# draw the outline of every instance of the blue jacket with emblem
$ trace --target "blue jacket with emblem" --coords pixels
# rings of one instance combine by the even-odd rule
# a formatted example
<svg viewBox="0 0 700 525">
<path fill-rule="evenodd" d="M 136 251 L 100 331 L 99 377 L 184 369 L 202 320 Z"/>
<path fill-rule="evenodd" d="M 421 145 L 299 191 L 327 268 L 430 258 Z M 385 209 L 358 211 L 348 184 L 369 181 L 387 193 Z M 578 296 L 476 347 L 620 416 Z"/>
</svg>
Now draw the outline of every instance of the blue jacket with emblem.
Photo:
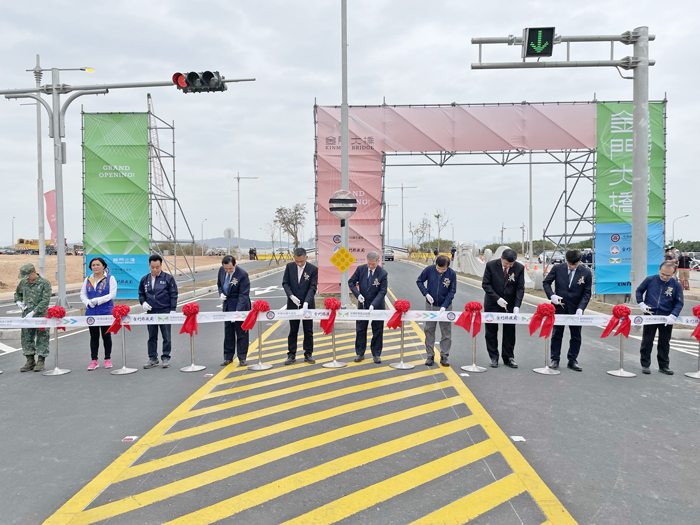
<svg viewBox="0 0 700 525">
<path fill-rule="evenodd" d="M 455 271 L 448 267 L 444 273 L 440 274 L 437 270 L 436 265 L 432 265 L 425 268 L 419 276 L 416 282 L 419 289 L 424 296 L 430 294 L 434 300 L 434 306 L 449 308 L 452 302 L 456 292 L 457 277 Z M 427 280 L 427 288 L 425 284 Z"/>
<path fill-rule="evenodd" d="M 150 313 L 168 313 L 177 309 L 178 290 L 176 282 L 172 275 L 162 272 L 155 279 L 155 286 L 151 287 L 151 273 L 146 274 L 141 280 L 138 289 L 139 301 L 142 305 L 146 301 L 151 307 Z"/>
<path fill-rule="evenodd" d="M 636 290 L 636 297 L 637 303 L 643 302 L 650 308 L 653 315 L 670 315 L 679 316 L 684 304 L 683 293 L 682 288 L 679 282 L 672 278 L 665 282 L 657 275 L 646 277 Z"/>
</svg>

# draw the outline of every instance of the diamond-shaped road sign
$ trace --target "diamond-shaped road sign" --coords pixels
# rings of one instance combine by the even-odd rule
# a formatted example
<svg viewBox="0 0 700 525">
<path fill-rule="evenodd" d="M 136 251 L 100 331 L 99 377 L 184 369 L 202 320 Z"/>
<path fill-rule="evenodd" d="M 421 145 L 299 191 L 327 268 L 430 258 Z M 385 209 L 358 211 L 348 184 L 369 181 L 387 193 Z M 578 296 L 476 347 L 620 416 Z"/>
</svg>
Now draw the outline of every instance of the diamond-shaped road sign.
<svg viewBox="0 0 700 525">
<path fill-rule="evenodd" d="M 346 248 L 342 247 L 336 251 L 330 259 L 330 261 L 341 273 L 346 271 L 356 260 L 356 259 Z"/>
</svg>

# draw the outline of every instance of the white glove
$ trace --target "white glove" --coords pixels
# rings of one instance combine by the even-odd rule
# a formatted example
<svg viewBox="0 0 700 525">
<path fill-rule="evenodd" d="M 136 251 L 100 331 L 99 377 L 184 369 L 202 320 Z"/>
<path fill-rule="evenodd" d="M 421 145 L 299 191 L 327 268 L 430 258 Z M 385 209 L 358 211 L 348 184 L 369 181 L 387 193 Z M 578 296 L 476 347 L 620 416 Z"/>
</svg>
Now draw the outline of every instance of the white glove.
<svg viewBox="0 0 700 525">
<path fill-rule="evenodd" d="M 640 302 L 639 305 L 642 314 L 649 312 L 649 308 L 644 302 Z"/>
<path fill-rule="evenodd" d="M 31 312 L 27 314 L 25 318 L 27 319 L 32 318 L 34 317 L 35 313 L 35 311 L 31 311 Z"/>
<path fill-rule="evenodd" d="M 518 308 L 520 307 L 514 307 L 513 310 L 513 314 L 519 314 L 520 309 Z"/>
<path fill-rule="evenodd" d="M 143 311 L 146 312 L 152 309 L 152 308 L 147 302 L 143 302 L 142 305 Z"/>
<path fill-rule="evenodd" d="M 365 299 L 363 295 L 361 293 L 357 298 L 358 302 L 363 303 L 365 302 Z"/>
<path fill-rule="evenodd" d="M 95 299 L 91 299 L 93 300 L 89 300 L 87 306 L 90 308 L 95 308 L 97 305 L 97 300 Z"/>
<path fill-rule="evenodd" d="M 506 307 L 508 303 L 503 298 L 499 298 L 497 302 L 497 304 L 503 308 L 507 308 Z"/>
<path fill-rule="evenodd" d="M 579 308 L 579 309 L 576 310 L 576 314 L 574 315 L 579 316 L 583 315 L 583 310 Z"/>
<path fill-rule="evenodd" d="M 303 305 L 302 309 L 304 310 L 308 309 L 308 302 L 304 302 Z"/>
<path fill-rule="evenodd" d="M 559 305 L 561 302 L 562 297 L 555 294 L 553 294 L 550 298 L 552 304 L 557 305 Z"/>
<path fill-rule="evenodd" d="M 432 305 L 434 303 L 434 299 L 433 298 L 430 294 L 426 294 L 425 297 L 428 302 Z"/>
<path fill-rule="evenodd" d="M 441 313 L 445 312 L 446 308 L 445 310 L 445 307 L 441 307 L 439 311 L 439 313 Z"/>
<path fill-rule="evenodd" d="M 370 305 L 368 309 L 370 311 L 374 310 L 374 306 L 372 305 Z"/>
<path fill-rule="evenodd" d="M 221 292 L 220 297 L 221 301 L 226 301 L 227 297 L 226 294 L 222 293 Z"/>
<path fill-rule="evenodd" d="M 170 310 L 170 315 L 177 314 L 176 310 L 172 310 L 171 312 Z"/>
<path fill-rule="evenodd" d="M 673 315 L 669 315 L 667 318 L 665 325 L 673 325 L 677 320 L 677 316 Z"/>
<path fill-rule="evenodd" d="M 297 307 L 299 306 L 301 302 L 300 301 L 296 296 L 292 295 L 291 294 L 290 299 Z"/>
<path fill-rule="evenodd" d="M 16 304 L 21 311 L 23 311 L 27 308 L 25 304 L 21 301 L 17 301 Z"/>
</svg>

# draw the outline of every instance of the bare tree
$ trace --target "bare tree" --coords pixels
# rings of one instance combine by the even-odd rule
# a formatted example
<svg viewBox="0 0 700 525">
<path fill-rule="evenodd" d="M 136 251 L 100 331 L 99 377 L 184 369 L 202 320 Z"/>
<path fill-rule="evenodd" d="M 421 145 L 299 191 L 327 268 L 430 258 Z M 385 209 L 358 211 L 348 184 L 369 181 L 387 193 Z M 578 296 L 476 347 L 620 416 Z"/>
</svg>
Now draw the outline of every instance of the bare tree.
<svg viewBox="0 0 700 525">
<path fill-rule="evenodd" d="M 295 250 L 299 245 L 299 235 L 302 225 L 304 224 L 307 212 L 305 204 L 295 204 L 292 208 L 278 207 L 275 213 L 275 219 L 285 232 L 289 234 L 293 239 Z"/>
<path fill-rule="evenodd" d="M 278 229 L 275 223 L 267 223 L 264 228 L 264 231 L 268 236 L 271 242 L 272 250 L 273 256 L 275 252 L 275 240 L 277 237 Z"/>
<path fill-rule="evenodd" d="M 416 244 L 418 247 L 422 243 L 424 238 L 428 236 L 430 227 L 430 222 L 428 218 L 424 217 L 414 228 L 413 233 L 416 239 Z"/>
<path fill-rule="evenodd" d="M 440 244 L 439 246 L 440 239 L 440 235 L 441 231 L 447 224 L 450 220 L 446 213 L 445 209 L 441 210 L 437 209 L 433 217 L 435 217 L 437 226 L 437 239 L 438 243 L 437 247 L 438 253 L 440 250 Z"/>
</svg>

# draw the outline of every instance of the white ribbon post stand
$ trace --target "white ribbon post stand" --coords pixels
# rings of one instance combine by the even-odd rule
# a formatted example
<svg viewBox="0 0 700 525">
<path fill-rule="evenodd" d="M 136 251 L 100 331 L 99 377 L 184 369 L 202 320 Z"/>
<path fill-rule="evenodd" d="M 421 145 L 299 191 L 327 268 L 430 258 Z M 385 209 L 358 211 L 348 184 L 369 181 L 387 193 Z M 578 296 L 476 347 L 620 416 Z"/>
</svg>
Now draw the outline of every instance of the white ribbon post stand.
<svg viewBox="0 0 700 525">
<path fill-rule="evenodd" d="M 123 324 L 121 328 L 122 334 L 122 347 L 123 363 L 123 367 L 119 369 L 109 372 L 113 375 L 123 375 L 135 373 L 139 370 L 135 368 L 127 368 L 126 363 L 125 335 L 126 328 Z"/>
<path fill-rule="evenodd" d="M 69 369 L 60 369 L 58 365 L 58 356 L 59 352 L 58 347 L 58 327 L 54 328 L 55 334 L 55 368 L 52 370 L 44 371 L 41 375 L 48 376 L 57 376 L 67 374 L 72 371 Z"/>
<path fill-rule="evenodd" d="M 272 364 L 264 363 L 262 361 L 262 334 L 261 323 L 262 322 L 258 321 L 258 362 L 255 364 L 247 367 L 249 370 L 260 371 L 266 370 L 272 368 Z"/>
</svg>

